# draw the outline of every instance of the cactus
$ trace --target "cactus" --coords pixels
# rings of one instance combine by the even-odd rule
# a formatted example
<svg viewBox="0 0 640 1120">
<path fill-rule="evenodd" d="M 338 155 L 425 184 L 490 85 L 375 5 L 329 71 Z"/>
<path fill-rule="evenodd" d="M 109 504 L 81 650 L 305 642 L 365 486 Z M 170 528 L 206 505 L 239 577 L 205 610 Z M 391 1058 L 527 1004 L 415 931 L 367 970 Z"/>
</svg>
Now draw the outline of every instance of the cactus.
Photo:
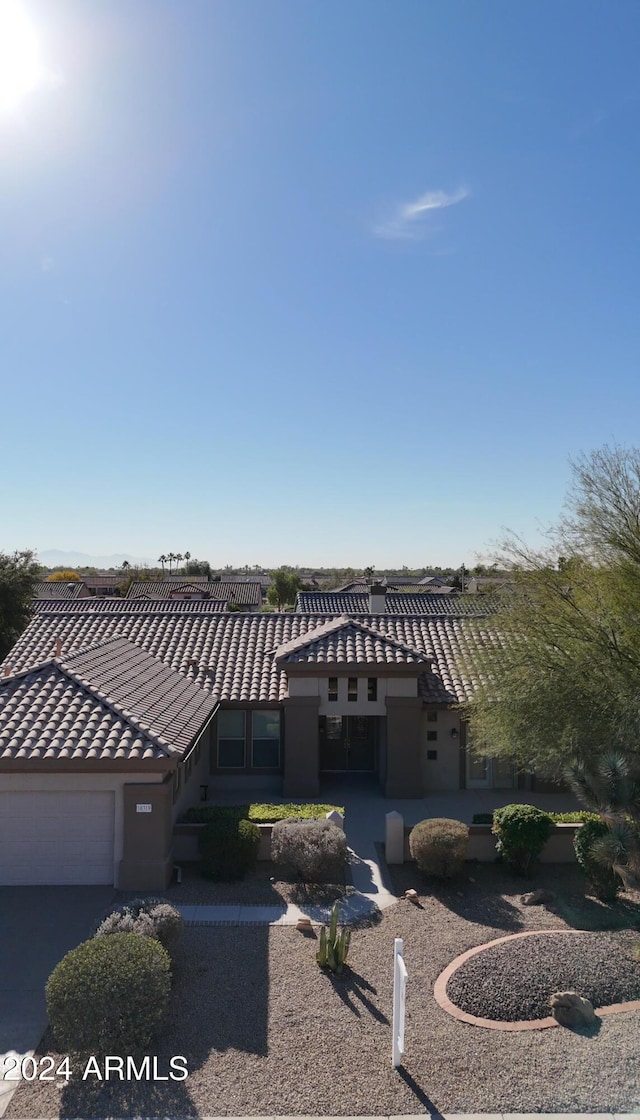
<svg viewBox="0 0 640 1120">
<path fill-rule="evenodd" d="M 315 958 L 320 967 L 325 968 L 334 973 L 340 974 L 346 961 L 350 943 L 350 931 L 344 927 L 339 934 L 338 929 L 338 906 L 336 902 L 332 909 L 328 934 L 325 926 L 320 929 L 319 948 Z"/>
</svg>

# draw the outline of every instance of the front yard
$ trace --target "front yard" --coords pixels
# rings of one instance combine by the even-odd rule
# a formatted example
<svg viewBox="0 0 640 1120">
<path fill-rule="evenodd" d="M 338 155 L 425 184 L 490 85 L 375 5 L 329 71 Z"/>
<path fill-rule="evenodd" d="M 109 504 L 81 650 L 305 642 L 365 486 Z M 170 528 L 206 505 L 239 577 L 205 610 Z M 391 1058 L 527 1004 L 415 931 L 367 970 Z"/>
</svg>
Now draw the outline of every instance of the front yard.
<svg viewBox="0 0 640 1120">
<path fill-rule="evenodd" d="M 315 965 L 316 941 L 290 928 L 258 926 L 188 927 L 176 954 L 173 996 L 166 1028 L 157 1046 L 160 1073 L 166 1073 L 171 1056 L 186 1055 L 190 1075 L 185 1082 L 99 1082 L 74 1078 L 66 1085 L 37 1082 L 20 1086 L 7 1112 L 8 1117 L 261 1115 L 362 1115 L 443 1112 L 628 1112 L 640 1107 L 637 1043 L 640 1011 L 604 1017 L 597 1031 L 582 1034 L 561 1029 L 509 1034 L 458 1023 L 435 1003 L 432 986 L 440 973 L 463 950 L 514 931 L 574 928 L 585 915 L 590 927 L 605 920 L 598 903 L 582 903 L 581 878 L 575 868 L 542 867 L 531 883 L 509 877 L 497 865 L 468 865 L 463 880 L 427 892 L 411 865 L 394 872 L 397 893 L 411 885 L 420 891 L 420 908 L 403 901 L 383 914 L 380 922 L 353 932 L 348 971 L 342 979 L 331 979 Z M 403 937 L 408 976 L 405 1070 L 391 1069 L 392 951 L 396 936 Z M 553 910 L 521 904 L 520 893 L 537 886 L 550 887 L 558 896 Z M 640 926 L 639 899 L 624 896 L 622 924 Z M 54 1053 L 49 1036 L 43 1040 L 42 1053 Z"/>
</svg>

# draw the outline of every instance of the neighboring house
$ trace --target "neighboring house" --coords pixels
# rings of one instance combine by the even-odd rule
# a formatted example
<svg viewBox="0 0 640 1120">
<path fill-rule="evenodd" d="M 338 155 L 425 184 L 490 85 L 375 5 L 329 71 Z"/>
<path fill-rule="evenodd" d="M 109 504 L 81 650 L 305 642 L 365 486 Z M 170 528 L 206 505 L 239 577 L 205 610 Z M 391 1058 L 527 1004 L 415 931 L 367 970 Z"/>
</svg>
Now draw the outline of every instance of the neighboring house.
<svg viewBox="0 0 640 1120">
<path fill-rule="evenodd" d="M 34 600 L 72 600 L 89 597 L 90 593 L 85 583 L 81 581 L 44 580 L 36 582 L 34 586 Z"/>
<path fill-rule="evenodd" d="M 132 581 L 127 596 L 128 600 L 141 599 L 154 600 L 220 600 L 226 603 L 232 603 L 246 611 L 258 611 L 262 603 L 261 584 L 254 582 L 210 581 L 205 578 L 189 577 L 178 579 L 174 577 L 162 580 Z"/>
<path fill-rule="evenodd" d="M 295 612 L 300 613 L 325 614 L 332 613 L 380 613 L 410 615 L 425 615 L 457 617 L 491 613 L 496 604 L 495 598 L 487 596 L 469 599 L 459 595 L 450 595 L 426 591 L 416 594 L 406 591 L 396 592 L 390 591 L 383 585 L 374 586 L 358 593 L 336 591 L 316 592 L 299 592 L 296 599 Z"/>
<path fill-rule="evenodd" d="M 122 584 L 128 578 L 126 570 L 119 570 L 119 571 L 94 575 L 83 575 L 82 579 L 88 588 L 91 595 L 96 597 L 111 596 L 115 596 L 119 594 L 119 588 Z"/>
<path fill-rule="evenodd" d="M 354 615 L 227 613 L 218 601 L 115 600 L 38 603 L 34 618 L 4 662 L 0 682 L 0 882 L 108 882 L 127 889 L 160 889 L 170 876 L 172 827 L 178 816 L 204 792 L 234 791 L 245 799 L 264 789 L 293 799 L 318 796 L 322 775 L 361 774 L 376 777 L 389 797 L 415 797 L 431 791 L 514 786 L 514 768 L 480 762 L 466 751 L 466 730 L 456 706 L 471 696 L 473 673 L 462 667 L 476 643 L 494 640 L 490 616 L 392 615 L 378 611 Z"/>
<path fill-rule="evenodd" d="M 474 594 L 481 593 L 488 594 L 507 589 L 512 585 L 512 581 L 506 577 L 489 576 L 485 577 L 471 576 L 465 584 L 465 588 L 466 592 Z"/>
</svg>

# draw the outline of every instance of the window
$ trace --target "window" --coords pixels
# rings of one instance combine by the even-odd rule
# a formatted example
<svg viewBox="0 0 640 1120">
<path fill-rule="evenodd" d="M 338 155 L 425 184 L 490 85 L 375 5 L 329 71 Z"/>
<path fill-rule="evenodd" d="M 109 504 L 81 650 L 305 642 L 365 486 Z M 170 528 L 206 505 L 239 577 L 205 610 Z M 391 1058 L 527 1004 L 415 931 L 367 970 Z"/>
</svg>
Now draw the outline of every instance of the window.
<svg viewBox="0 0 640 1120">
<path fill-rule="evenodd" d="M 436 741 L 437 739 L 438 735 L 437 731 L 427 731 L 427 741 Z"/>
<path fill-rule="evenodd" d="M 437 750 L 427 750 L 427 760 L 432 761 L 436 761 L 438 756 Z"/>
<path fill-rule="evenodd" d="M 373 702 L 377 700 L 377 678 L 368 678 L 368 701 Z"/>
<path fill-rule="evenodd" d="M 270 710 L 258 711 L 252 711 L 252 766 L 259 768 L 278 768 L 280 764 L 280 710 Z"/>
<path fill-rule="evenodd" d="M 437 722 L 438 716 L 437 711 L 427 711 L 427 722 Z"/>
<path fill-rule="evenodd" d="M 336 702 L 338 699 L 338 677 L 328 677 L 328 701 L 332 702 Z"/>
<path fill-rule="evenodd" d="M 357 702 L 358 698 L 358 679 L 353 677 L 348 677 L 348 702 Z"/>
<path fill-rule="evenodd" d="M 228 710 L 218 712 L 218 767 L 223 768 L 239 768 L 245 766 L 245 711 L 234 711 Z"/>
</svg>

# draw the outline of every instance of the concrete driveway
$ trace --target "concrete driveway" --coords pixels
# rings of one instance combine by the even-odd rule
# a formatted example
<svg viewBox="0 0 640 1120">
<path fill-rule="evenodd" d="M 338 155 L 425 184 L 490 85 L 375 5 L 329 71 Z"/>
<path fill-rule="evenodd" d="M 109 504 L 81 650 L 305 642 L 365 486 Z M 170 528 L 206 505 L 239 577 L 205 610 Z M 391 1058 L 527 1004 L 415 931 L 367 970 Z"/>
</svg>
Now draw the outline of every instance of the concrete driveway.
<svg viewBox="0 0 640 1120">
<path fill-rule="evenodd" d="M 90 936 L 97 921 L 114 896 L 114 887 L 0 887 L 0 1117 L 8 1104 L 9 1084 L 1 1081 L 4 1068 L 3 1056 L 11 1050 L 23 1055 L 37 1047 L 47 1025 L 44 991 L 45 983 L 53 968 L 68 951 Z M 16 1089 L 13 1081 L 9 1089 Z"/>
</svg>

